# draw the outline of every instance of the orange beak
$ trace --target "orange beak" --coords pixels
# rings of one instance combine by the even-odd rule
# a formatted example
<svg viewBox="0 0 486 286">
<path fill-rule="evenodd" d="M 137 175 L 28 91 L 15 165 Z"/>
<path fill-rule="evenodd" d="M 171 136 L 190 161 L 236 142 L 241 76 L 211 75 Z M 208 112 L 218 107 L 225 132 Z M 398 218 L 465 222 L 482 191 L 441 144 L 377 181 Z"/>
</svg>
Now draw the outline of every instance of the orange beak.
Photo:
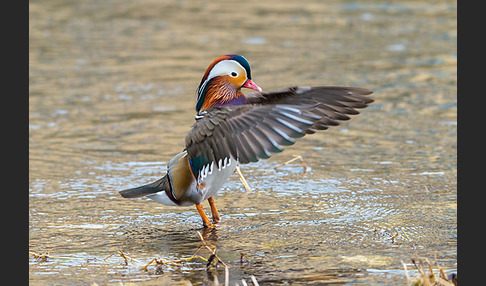
<svg viewBox="0 0 486 286">
<path fill-rule="evenodd" d="M 254 90 L 261 92 L 262 92 L 262 88 L 257 85 L 250 79 L 248 79 L 243 85 L 242 87 L 248 88 Z"/>
</svg>

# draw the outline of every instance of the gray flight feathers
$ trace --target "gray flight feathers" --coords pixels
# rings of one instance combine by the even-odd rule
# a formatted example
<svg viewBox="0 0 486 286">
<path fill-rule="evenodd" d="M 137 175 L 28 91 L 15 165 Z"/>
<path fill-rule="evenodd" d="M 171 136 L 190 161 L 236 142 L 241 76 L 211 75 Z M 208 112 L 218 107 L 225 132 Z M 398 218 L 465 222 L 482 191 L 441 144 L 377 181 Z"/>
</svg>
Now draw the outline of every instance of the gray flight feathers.
<svg viewBox="0 0 486 286">
<path fill-rule="evenodd" d="M 314 133 L 318 130 L 324 130 L 331 126 L 339 125 L 340 121 L 349 120 L 349 115 L 355 115 L 360 114 L 357 110 L 368 106 L 374 100 L 364 95 L 370 95 L 371 91 L 362 88 L 327 86 L 316 86 L 314 87 L 294 87 L 272 92 L 255 92 L 247 95 L 248 104 L 237 106 L 210 107 L 205 113 L 201 113 L 189 133 L 185 138 L 186 148 L 189 158 L 199 162 L 199 167 L 231 156 L 243 164 L 269 158 L 272 153 L 277 153 L 283 150 L 282 146 L 294 145 L 295 139 Z M 196 172 L 201 170 L 197 167 Z"/>
</svg>

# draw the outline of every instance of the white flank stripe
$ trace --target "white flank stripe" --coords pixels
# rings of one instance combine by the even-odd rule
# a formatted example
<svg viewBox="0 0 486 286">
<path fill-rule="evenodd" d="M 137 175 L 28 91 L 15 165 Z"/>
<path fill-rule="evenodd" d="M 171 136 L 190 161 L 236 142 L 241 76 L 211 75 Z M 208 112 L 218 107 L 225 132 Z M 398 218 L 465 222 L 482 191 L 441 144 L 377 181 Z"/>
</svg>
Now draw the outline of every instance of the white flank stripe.
<svg viewBox="0 0 486 286">
<path fill-rule="evenodd" d="M 209 169 L 209 175 L 211 175 L 213 171 L 214 165 L 214 161 L 213 161 L 210 166 Z"/>
<path fill-rule="evenodd" d="M 223 163 L 223 169 L 226 168 L 228 161 L 228 157 L 225 157 Z"/>
</svg>

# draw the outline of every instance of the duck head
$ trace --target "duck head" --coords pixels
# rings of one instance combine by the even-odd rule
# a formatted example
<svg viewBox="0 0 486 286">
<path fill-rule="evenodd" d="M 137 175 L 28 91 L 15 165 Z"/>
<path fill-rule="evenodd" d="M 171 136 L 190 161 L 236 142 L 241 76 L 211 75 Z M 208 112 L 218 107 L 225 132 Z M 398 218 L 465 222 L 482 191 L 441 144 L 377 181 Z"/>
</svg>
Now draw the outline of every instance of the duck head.
<svg viewBox="0 0 486 286">
<path fill-rule="evenodd" d="M 243 87 L 262 92 L 262 89 L 251 80 L 251 71 L 249 63 L 243 56 L 237 55 L 225 55 L 217 58 L 209 65 L 202 79 L 197 91 L 198 95 L 197 99 L 196 110 L 199 113 L 207 109 L 212 106 L 233 105 L 246 104 L 246 98 L 240 89 Z"/>
</svg>

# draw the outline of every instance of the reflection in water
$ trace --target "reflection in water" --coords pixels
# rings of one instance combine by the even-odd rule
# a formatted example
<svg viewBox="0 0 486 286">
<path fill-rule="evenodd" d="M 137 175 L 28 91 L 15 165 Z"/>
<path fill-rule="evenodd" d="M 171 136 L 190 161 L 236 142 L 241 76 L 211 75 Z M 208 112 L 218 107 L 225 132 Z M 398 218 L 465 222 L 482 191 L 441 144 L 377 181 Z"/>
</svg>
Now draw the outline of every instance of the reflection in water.
<svg viewBox="0 0 486 286">
<path fill-rule="evenodd" d="M 323 1 L 300 3 L 268 1 L 222 2 L 175 1 L 121 2 L 86 1 L 73 3 L 52 0 L 29 4 L 29 249 L 37 253 L 49 252 L 52 257 L 43 262 L 30 258 L 30 282 L 42 284 L 93 282 L 100 284 L 141 282 L 150 285 L 188 280 L 197 285 L 225 281 L 222 267 L 206 271 L 205 261 L 191 261 L 180 268 L 170 267 L 159 273 L 141 271 L 140 267 L 154 258 L 175 259 L 190 257 L 199 247 L 200 218 L 194 208 L 166 207 L 142 198 L 128 202 L 120 198 L 117 191 L 159 178 L 165 173 L 168 160 L 182 149 L 185 136 L 194 120 L 195 90 L 209 62 L 221 54 L 236 53 L 245 55 L 252 64 L 253 76 L 266 91 L 293 85 L 334 85 L 361 86 L 373 90 L 375 102 L 358 117 L 335 128 L 306 137 L 269 160 L 241 166 L 253 192 L 246 192 L 236 175 L 219 191 L 217 201 L 223 219 L 218 229 L 204 234 L 206 241 L 216 248 L 221 259 L 230 266 L 230 280 L 235 283 L 254 275 L 263 284 L 353 283 L 403 285 L 405 281 L 402 264 L 417 256 L 436 258 L 441 266 L 454 270 L 457 257 L 457 187 L 456 2 L 450 1 L 432 4 L 420 1 L 395 3 Z M 298 161 L 274 170 L 276 165 L 291 158 L 293 154 L 301 155 L 309 167 L 305 173 Z M 139 261 L 124 265 L 121 257 L 104 258 L 120 250 Z M 241 252 L 249 259 L 242 262 Z"/>
</svg>

